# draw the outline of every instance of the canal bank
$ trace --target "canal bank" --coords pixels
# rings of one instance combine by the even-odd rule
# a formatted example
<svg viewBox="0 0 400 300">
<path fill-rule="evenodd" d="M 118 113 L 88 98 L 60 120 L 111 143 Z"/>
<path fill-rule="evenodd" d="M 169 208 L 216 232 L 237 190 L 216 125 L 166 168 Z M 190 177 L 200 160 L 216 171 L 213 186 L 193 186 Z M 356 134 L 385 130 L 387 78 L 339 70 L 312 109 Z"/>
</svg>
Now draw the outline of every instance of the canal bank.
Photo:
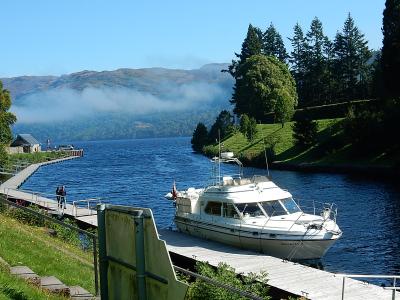
<svg viewBox="0 0 400 300">
<path fill-rule="evenodd" d="M 372 165 L 370 166 L 349 164 L 327 165 L 323 164 L 305 163 L 294 164 L 282 162 L 274 162 L 269 166 L 273 170 L 296 171 L 302 172 L 329 173 L 336 174 L 357 175 L 370 177 L 373 176 L 375 177 L 378 176 L 386 178 L 391 179 L 399 178 L 400 172 L 400 166 L 391 167 L 387 166 L 376 166 Z"/>
<path fill-rule="evenodd" d="M 200 188 L 210 184 L 210 173 L 212 165 L 207 157 L 192 152 L 190 138 L 130 140 L 83 142 L 76 145 L 85 149 L 85 158 L 75 159 L 63 164 L 56 164 L 41 168 L 22 185 L 22 189 L 35 191 L 45 194 L 54 194 L 55 187 L 61 184 L 67 185 L 68 199 L 83 199 L 103 197 L 114 204 L 151 208 L 158 228 L 163 229 L 174 226 L 173 221 L 175 210 L 170 201 L 164 199 L 164 195 L 171 190 L 174 180 L 178 190 L 184 190 L 190 187 Z M 275 183 L 282 188 L 290 191 L 296 201 L 303 205 L 313 201 L 335 203 L 338 207 L 337 221 L 344 234 L 327 253 L 319 263 L 319 267 L 332 273 L 352 273 L 356 271 L 365 274 L 400 274 L 400 237 L 398 233 L 400 229 L 400 188 L 397 181 L 377 176 L 370 177 L 332 173 L 325 173 L 270 170 L 270 175 Z M 247 177 L 262 173 L 266 175 L 268 171 L 245 167 L 244 172 Z M 235 165 L 223 165 L 224 173 L 238 173 Z"/>
<path fill-rule="evenodd" d="M 346 276 L 338 275 L 291 262 L 260 254 L 229 247 L 221 244 L 195 238 L 170 230 L 159 230 L 160 235 L 167 243 L 168 250 L 175 255 L 201 261 L 208 261 L 212 266 L 217 266 L 219 262 L 224 262 L 235 268 L 237 273 L 259 272 L 265 270 L 269 273 L 269 284 L 279 290 L 299 296 L 305 296 L 310 299 L 337 299 L 346 291 L 347 299 L 354 299 L 362 297 L 364 299 L 391 299 L 392 291 L 373 285 L 366 285 L 359 281 L 348 278 L 345 280 Z M 54 206 L 50 205 L 43 205 L 39 202 L 27 198 L 22 199 L 50 210 L 54 210 Z M 97 226 L 97 219 L 95 215 L 91 215 L 91 226 Z M 20 200 L 8 194 L 9 199 Z M 47 202 L 55 201 L 48 198 Z"/>
</svg>

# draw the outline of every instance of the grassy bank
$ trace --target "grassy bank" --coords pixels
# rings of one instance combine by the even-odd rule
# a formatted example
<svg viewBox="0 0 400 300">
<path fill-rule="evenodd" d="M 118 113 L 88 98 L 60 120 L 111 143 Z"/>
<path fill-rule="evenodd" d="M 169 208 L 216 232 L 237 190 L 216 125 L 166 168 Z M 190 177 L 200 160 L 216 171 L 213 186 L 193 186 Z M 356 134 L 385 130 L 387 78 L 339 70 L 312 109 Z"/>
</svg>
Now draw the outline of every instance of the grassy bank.
<svg viewBox="0 0 400 300">
<path fill-rule="evenodd" d="M 40 276 L 55 276 L 69 286 L 79 285 L 91 292 L 94 293 L 94 279 L 92 259 L 91 253 L 86 252 L 73 245 L 69 244 L 49 235 L 47 228 L 26 225 L 2 213 L 0 216 L 0 256 L 12 266 L 23 265 L 27 266 Z"/>
<path fill-rule="evenodd" d="M 11 275 L 6 268 L 6 267 L 0 264 L 0 300 L 18 299 L 21 300 L 40 300 L 44 299 L 51 300 L 58 300 L 67 299 L 64 297 L 50 294 L 38 289 L 38 288 L 28 284 L 25 280 L 16 277 Z"/>
<path fill-rule="evenodd" d="M 279 124 L 263 124 L 257 125 L 257 133 L 254 139 L 250 142 L 239 132 L 232 134 L 222 141 L 223 145 L 223 151 L 232 151 L 237 156 L 242 159 L 245 165 L 252 166 L 265 167 L 264 148 L 272 148 L 274 165 L 281 168 L 301 166 L 330 167 L 341 167 L 352 168 L 363 167 L 392 168 L 400 163 L 400 155 L 397 153 L 388 153 L 384 152 L 374 153 L 369 153 L 361 155 L 354 148 L 351 142 L 344 136 L 343 129 L 344 120 L 340 118 L 337 119 L 326 119 L 317 121 L 318 125 L 317 143 L 313 146 L 307 149 L 301 148 L 295 145 L 292 135 L 292 128 L 293 122 L 288 122 L 283 127 Z M 205 146 L 204 151 L 206 155 L 211 156 L 218 154 L 218 144 Z"/>
<path fill-rule="evenodd" d="M 8 164 L 10 165 L 14 165 L 22 162 L 27 163 L 33 164 L 56 159 L 63 157 L 65 157 L 65 152 L 53 151 L 49 152 L 42 152 L 28 153 L 24 153 L 12 154 L 8 155 Z"/>
</svg>

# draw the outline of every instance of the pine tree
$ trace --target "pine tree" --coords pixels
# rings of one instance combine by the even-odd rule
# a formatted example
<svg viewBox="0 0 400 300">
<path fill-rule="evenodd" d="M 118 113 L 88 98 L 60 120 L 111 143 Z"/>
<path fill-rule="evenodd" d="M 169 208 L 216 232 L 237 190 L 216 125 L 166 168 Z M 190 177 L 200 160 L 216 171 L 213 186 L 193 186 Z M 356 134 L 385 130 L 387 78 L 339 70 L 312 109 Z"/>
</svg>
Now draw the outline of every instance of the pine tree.
<svg viewBox="0 0 400 300">
<path fill-rule="evenodd" d="M 260 29 L 249 24 L 249 25 L 246 37 L 243 42 L 240 54 L 234 53 L 239 60 L 233 60 L 227 71 L 234 77 L 236 78 L 236 71 L 239 65 L 245 62 L 247 58 L 251 57 L 253 55 L 261 54 L 262 50 L 262 33 Z"/>
<path fill-rule="evenodd" d="M 400 97 L 400 86 L 399 82 L 400 74 L 400 0 L 386 0 L 385 7 L 383 14 L 383 25 L 382 29 L 384 38 L 383 37 L 382 60 L 382 67 L 385 97 L 393 98 Z"/>
<path fill-rule="evenodd" d="M 291 66 L 291 70 L 296 83 L 297 90 L 299 99 L 299 107 L 301 107 L 304 101 L 304 78 L 306 67 L 306 41 L 301 26 L 297 23 L 294 28 L 294 33 L 293 38 L 290 38 L 291 44 L 293 49 L 290 55 L 289 61 Z"/>
<path fill-rule="evenodd" d="M 274 56 L 280 60 L 280 61 L 285 62 L 287 61 L 288 56 L 281 36 L 275 28 L 272 23 L 271 23 L 269 27 L 268 27 L 263 35 L 263 54 L 268 55 Z"/>
<path fill-rule="evenodd" d="M 330 80 L 328 66 L 326 50 L 329 49 L 329 39 L 324 35 L 321 21 L 316 16 L 312 22 L 310 28 L 306 35 L 305 39 L 306 43 L 305 60 L 304 89 L 303 87 L 304 101 L 308 104 L 323 104 L 329 101 L 330 96 L 329 93 L 329 82 Z"/>
<path fill-rule="evenodd" d="M 215 123 L 212 126 L 209 133 L 209 140 L 213 142 L 219 139 L 219 138 L 223 139 L 227 137 L 234 129 L 234 123 L 232 114 L 228 111 L 226 110 L 222 110 L 216 119 Z"/>
<path fill-rule="evenodd" d="M 207 128 L 204 124 L 200 122 L 197 126 L 193 133 L 193 136 L 191 140 L 192 148 L 193 150 L 197 152 L 201 152 L 203 148 L 208 142 L 208 132 Z"/>
<path fill-rule="evenodd" d="M 339 84 L 338 90 L 339 92 L 338 97 L 348 100 L 352 100 L 358 98 L 362 98 L 366 96 L 367 87 L 370 76 L 370 67 L 367 63 L 371 56 L 371 52 L 368 48 L 367 44 L 368 44 L 363 35 L 355 25 L 354 21 L 349 13 L 344 25 L 342 32 L 337 32 L 334 43 L 334 52 L 335 60 L 333 72 L 334 72 L 336 80 Z"/>
</svg>

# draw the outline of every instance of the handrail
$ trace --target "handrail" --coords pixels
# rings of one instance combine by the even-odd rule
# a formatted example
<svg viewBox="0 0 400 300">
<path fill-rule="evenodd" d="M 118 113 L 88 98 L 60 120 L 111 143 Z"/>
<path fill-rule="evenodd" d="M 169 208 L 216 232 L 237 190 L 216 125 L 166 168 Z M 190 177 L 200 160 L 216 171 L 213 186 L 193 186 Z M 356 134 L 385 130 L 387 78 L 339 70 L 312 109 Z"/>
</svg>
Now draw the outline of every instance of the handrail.
<svg viewBox="0 0 400 300">
<path fill-rule="evenodd" d="M 345 298 L 345 284 L 346 278 L 364 278 L 385 279 L 393 279 L 393 286 L 391 287 L 384 287 L 384 289 L 392 290 L 392 300 L 395 300 L 396 296 L 396 293 L 399 288 L 400 291 L 400 286 L 396 286 L 396 279 L 400 279 L 400 275 L 377 275 L 357 274 L 340 274 L 335 274 L 335 276 L 343 277 L 342 281 L 342 294 L 341 299 L 344 300 Z"/>
<path fill-rule="evenodd" d="M 90 203 L 92 203 L 94 202 L 98 204 L 101 204 L 103 200 L 102 198 L 91 198 L 87 199 L 81 200 L 76 200 L 72 202 L 73 208 L 73 213 L 76 218 L 78 215 L 78 210 L 79 208 L 83 209 L 87 209 L 89 211 L 89 215 L 93 215 L 93 210 L 97 215 L 97 210 L 90 207 Z M 87 207 L 82 207 L 76 204 L 78 204 L 79 203 L 87 203 Z"/>
</svg>

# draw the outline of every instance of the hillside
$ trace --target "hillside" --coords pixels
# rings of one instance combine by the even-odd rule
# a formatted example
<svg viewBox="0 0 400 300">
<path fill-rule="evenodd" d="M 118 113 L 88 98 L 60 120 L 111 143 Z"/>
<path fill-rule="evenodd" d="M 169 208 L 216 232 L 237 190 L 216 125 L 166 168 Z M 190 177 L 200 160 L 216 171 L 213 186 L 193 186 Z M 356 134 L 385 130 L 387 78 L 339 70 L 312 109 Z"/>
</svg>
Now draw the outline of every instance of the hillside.
<svg viewBox="0 0 400 300">
<path fill-rule="evenodd" d="M 25 76 L 1 79 L 4 85 L 11 93 L 13 100 L 12 110 L 17 116 L 18 120 L 13 129 L 14 133 L 30 132 L 43 142 L 48 138 L 55 141 L 106 139 L 146 137 L 189 136 L 198 122 L 210 123 L 214 120 L 219 111 L 228 107 L 234 79 L 230 75 L 220 71 L 227 68 L 227 64 L 210 64 L 194 70 L 184 70 L 159 68 L 137 69 L 120 69 L 113 71 L 85 71 L 59 76 Z"/>
<path fill-rule="evenodd" d="M 282 128 L 280 124 L 263 124 L 257 125 L 257 133 L 255 138 L 250 142 L 239 132 L 232 134 L 222 141 L 223 147 L 223 151 L 231 151 L 243 161 L 245 165 L 249 166 L 266 167 L 264 149 L 266 149 L 269 157 L 269 163 L 273 160 L 272 167 L 286 169 L 320 169 L 337 171 L 346 170 L 366 170 L 371 167 L 371 172 L 396 168 L 400 167 L 400 158 L 399 153 L 394 153 L 384 152 L 374 153 L 370 152 L 363 155 L 353 147 L 352 143 L 343 135 L 343 118 L 318 120 L 318 128 L 317 143 L 312 147 L 308 149 L 303 149 L 295 146 L 292 134 L 292 126 L 293 122 L 289 122 Z M 218 144 L 205 146 L 205 154 L 211 156 L 218 154 Z M 268 150 L 272 148 L 273 151 Z"/>
</svg>

